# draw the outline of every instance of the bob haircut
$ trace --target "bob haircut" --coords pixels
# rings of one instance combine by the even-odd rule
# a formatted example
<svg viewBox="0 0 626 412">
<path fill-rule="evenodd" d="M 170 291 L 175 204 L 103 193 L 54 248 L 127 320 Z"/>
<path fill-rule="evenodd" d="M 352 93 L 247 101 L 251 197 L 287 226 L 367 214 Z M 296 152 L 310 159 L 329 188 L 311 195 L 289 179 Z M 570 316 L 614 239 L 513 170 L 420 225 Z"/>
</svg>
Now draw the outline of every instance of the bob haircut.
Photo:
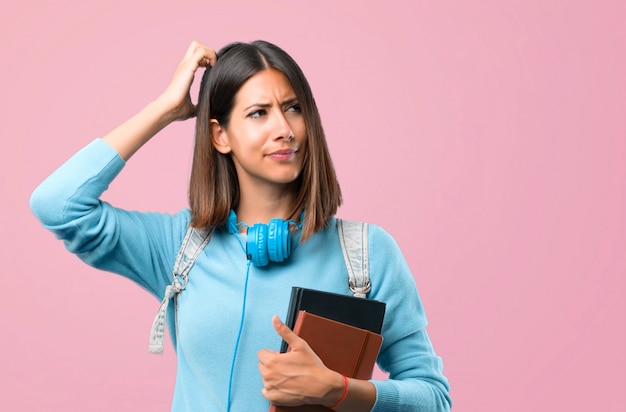
<svg viewBox="0 0 626 412">
<path fill-rule="evenodd" d="M 207 66 L 202 78 L 198 100 L 194 150 L 189 191 L 189 200 L 192 217 L 191 226 L 198 228 L 207 228 L 226 225 L 230 210 L 238 206 L 240 193 L 237 173 L 230 154 L 222 154 L 214 148 L 210 133 L 210 119 L 216 119 L 222 128 L 227 129 L 237 92 L 250 77 L 263 70 L 276 69 L 286 76 L 298 99 L 305 123 L 307 139 L 302 172 L 293 184 L 296 200 L 288 218 L 296 221 L 305 210 L 301 238 L 302 242 L 326 226 L 342 202 L 341 191 L 330 156 L 319 113 L 308 82 L 299 66 L 285 51 L 270 43 L 263 41 L 255 41 L 251 43 L 232 43 L 219 50 L 214 67 Z"/>
</svg>

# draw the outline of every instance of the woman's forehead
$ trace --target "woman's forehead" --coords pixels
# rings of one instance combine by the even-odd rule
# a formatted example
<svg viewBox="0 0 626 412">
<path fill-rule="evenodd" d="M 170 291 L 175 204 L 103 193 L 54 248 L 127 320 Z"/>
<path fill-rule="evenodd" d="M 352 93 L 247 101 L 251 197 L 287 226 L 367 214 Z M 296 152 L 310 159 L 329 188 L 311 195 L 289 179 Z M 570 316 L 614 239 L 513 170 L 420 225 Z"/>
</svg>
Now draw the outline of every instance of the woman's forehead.
<svg viewBox="0 0 626 412">
<path fill-rule="evenodd" d="M 267 104 L 276 101 L 280 102 L 295 98 L 296 96 L 292 86 L 285 74 L 278 70 L 271 68 L 258 72 L 249 78 L 241 87 L 237 93 L 235 99 L 235 105 L 244 104 Z"/>
</svg>

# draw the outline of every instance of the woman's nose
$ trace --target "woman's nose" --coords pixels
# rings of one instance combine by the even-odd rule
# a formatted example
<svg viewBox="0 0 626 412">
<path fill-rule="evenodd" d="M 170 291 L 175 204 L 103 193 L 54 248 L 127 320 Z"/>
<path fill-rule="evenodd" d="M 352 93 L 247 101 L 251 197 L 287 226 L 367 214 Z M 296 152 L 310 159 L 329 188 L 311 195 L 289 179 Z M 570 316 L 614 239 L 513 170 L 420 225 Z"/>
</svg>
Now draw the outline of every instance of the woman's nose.
<svg viewBox="0 0 626 412">
<path fill-rule="evenodd" d="M 278 140 L 279 139 L 284 139 L 289 140 L 293 132 L 292 131 L 291 127 L 283 112 L 276 114 L 275 124 L 274 131 L 274 139 Z"/>
</svg>

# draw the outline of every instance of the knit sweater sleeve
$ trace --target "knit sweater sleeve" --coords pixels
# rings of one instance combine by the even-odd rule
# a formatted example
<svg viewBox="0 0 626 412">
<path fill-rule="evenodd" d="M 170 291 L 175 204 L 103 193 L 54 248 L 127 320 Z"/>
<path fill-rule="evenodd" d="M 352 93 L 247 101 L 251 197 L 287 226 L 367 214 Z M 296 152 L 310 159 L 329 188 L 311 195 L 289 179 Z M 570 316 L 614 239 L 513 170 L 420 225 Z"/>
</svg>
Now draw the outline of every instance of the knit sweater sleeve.
<svg viewBox="0 0 626 412">
<path fill-rule="evenodd" d="M 123 160 L 104 140 L 96 139 L 79 151 L 55 171 L 36 188 L 30 199 L 31 210 L 46 228 L 53 232 L 56 237 L 64 241 L 66 248 L 91 266 L 128 277 L 159 298 L 163 296 L 165 287 L 168 283 L 177 250 L 182 240 L 183 227 L 187 225 L 188 213 L 180 213 L 174 216 L 156 213 L 143 213 L 118 209 L 99 198 L 126 164 Z"/>
<path fill-rule="evenodd" d="M 373 286 L 369 297 L 388 303 L 383 328 L 384 341 L 377 361 L 382 370 L 389 372 L 389 380 L 373 381 L 377 390 L 377 398 L 372 412 L 395 411 L 449 411 L 451 406 L 448 381 L 443 374 L 443 362 L 436 354 L 426 331 L 426 316 L 414 280 L 407 263 L 394 239 L 378 226 L 370 225 L 369 247 L 371 282 Z"/>
</svg>

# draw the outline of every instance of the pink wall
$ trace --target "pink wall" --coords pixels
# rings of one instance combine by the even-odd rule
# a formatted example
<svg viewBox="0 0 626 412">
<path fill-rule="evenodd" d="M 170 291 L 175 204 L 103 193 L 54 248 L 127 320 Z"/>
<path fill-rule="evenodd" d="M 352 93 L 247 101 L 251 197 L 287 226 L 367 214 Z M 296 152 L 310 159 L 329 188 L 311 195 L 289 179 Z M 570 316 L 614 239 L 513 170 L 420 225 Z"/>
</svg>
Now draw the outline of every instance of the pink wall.
<svg viewBox="0 0 626 412">
<path fill-rule="evenodd" d="M 626 378 L 626 212 L 626 7 L 624 1 L 394 1 L 365 6 L 363 1 L 115 1 L 41 1 L 4 4 L 0 13 L 1 91 L 0 214 L 5 235 L 0 252 L 2 258 L 0 400 L 2 410 L 124 411 L 169 409 L 176 364 L 170 346 L 162 358 L 147 354 L 148 329 L 158 303 L 127 281 L 86 268 L 36 223 L 27 207 L 30 191 L 59 163 L 84 144 L 121 122 L 162 90 L 190 41 L 195 38 L 218 48 L 233 40 L 267 39 L 284 47 L 300 62 L 315 91 L 345 195 L 341 216 L 377 222 L 396 236 L 412 267 L 429 315 L 431 336 L 445 363 L 457 411 L 624 411 Z M 106 195 L 106 199 L 131 209 L 173 211 L 184 207 L 192 137 L 192 122 L 173 125 L 134 158 Z"/>
</svg>

